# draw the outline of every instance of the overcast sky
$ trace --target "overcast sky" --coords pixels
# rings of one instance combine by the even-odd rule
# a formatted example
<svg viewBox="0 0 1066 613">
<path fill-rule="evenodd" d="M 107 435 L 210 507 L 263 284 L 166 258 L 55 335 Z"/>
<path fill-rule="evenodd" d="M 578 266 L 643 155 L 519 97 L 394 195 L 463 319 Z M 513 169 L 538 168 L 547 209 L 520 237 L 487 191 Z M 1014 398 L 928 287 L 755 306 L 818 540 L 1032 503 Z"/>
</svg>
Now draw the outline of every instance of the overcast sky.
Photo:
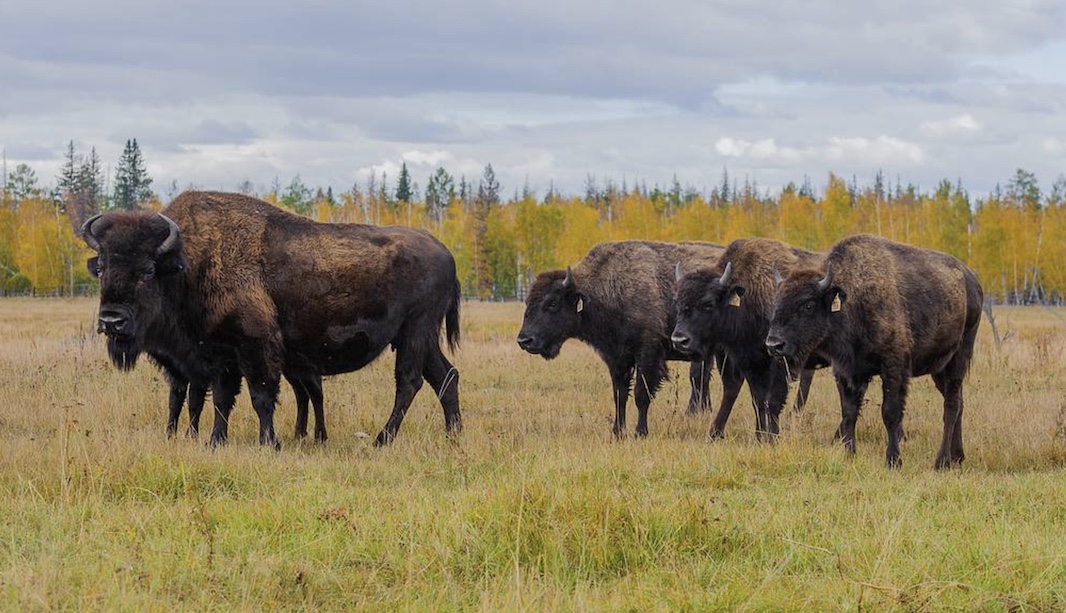
<svg viewBox="0 0 1066 613">
<path fill-rule="evenodd" d="M 438 165 L 474 181 L 491 162 L 507 195 L 527 183 L 541 195 L 552 183 L 565 193 L 582 193 L 586 178 L 668 185 L 673 178 L 700 189 L 718 184 L 723 172 L 773 190 L 808 177 L 819 190 L 830 172 L 867 184 L 877 171 L 928 190 L 945 177 L 979 195 L 1008 180 L 1019 167 L 1035 173 L 1045 190 L 1066 168 L 1066 3 L 1062 0 L 659 0 L 655 2 L 556 0 L 279 1 L 275 0 L 3 0 L 0 4 L 0 141 L 9 165 L 28 163 L 51 185 L 69 139 L 83 152 L 95 145 L 104 162 L 113 166 L 127 138 L 137 138 L 161 195 L 170 183 L 231 190 L 246 179 L 262 189 L 299 174 L 306 184 L 344 190 L 385 170 L 392 185 L 403 160 L 420 186 Z"/>
</svg>

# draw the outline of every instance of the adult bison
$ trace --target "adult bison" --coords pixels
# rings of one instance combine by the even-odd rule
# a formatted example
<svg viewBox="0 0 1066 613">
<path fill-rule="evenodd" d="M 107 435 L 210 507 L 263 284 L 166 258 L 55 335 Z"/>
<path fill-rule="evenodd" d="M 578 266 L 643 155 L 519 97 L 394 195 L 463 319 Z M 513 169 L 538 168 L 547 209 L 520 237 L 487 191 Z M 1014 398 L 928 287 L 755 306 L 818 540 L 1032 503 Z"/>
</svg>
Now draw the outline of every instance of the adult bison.
<svg viewBox="0 0 1066 613">
<path fill-rule="evenodd" d="M 777 288 L 772 321 L 765 343 L 769 351 L 784 358 L 792 369 L 805 362 L 811 353 L 831 361 L 841 400 L 842 419 L 838 432 L 848 450 L 854 454 L 855 423 L 869 382 L 874 375 L 881 376 L 883 389 L 882 415 L 887 435 L 886 460 L 889 466 L 898 466 L 900 430 L 910 377 L 929 374 L 944 398 L 942 442 L 934 465 L 939 469 L 963 462 L 962 425 L 963 404 L 962 383 L 970 365 L 984 296 L 976 275 L 952 255 L 916 248 L 869 235 L 856 235 L 836 243 L 821 266 L 794 270 Z"/>
<path fill-rule="evenodd" d="M 704 243 L 671 244 L 641 241 L 624 241 L 598 244 L 573 269 L 545 271 L 539 274 L 528 292 L 523 324 L 516 341 L 523 350 L 551 360 L 559 354 L 562 345 L 568 338 L 577 338 L 589 344 L 606 363 L 611 377 L 615 406 L 614 434 L 619 437 L 624 432 L 626 405 L 635 374 L 634 396 L 638 411 L 636 435 L 647 435 L 647 413 L 651 401 L 667 374 L 666 360 L 694 361 L 689 370 L 693 388 L 688 410 L 697 410 L 707 401 L 710 361 L 676 352 L 669 341 L 674 322 L 673 289 L 674 265 L 680 261 L 691 267 L 713 263 L 723 251 L 723 247 Z M 730 411 L 742 384 L 739 374 L 727 364 L 719 363 L 724 389 L 718 415 Z"/>
<path fill-rule="evenodd" d="M 260 443 L 278 445 L 272 420 L 282 373 L 301 380 L 357 370 L 373 361 L 389 345 L 395 350 L 396 395 L 391 416 L 374 442 L 379 446 L 393 439 L 424 377 L 440 397 L 449 433 L 461 429 L 457 374 L 440 349 L 440 334 L 443 323 L 450 348 L 459 342 L 459 286 L 453 258 L 446 248 L 428 233 L 408 228 L 316 223 L 247 196 L 215 192 L 185 192 L 161 213 L 122 212 L 93 217 L 83 225 L 83 238 L 99 254 L 89 265 L 101 279 L 100 328 L 111 338 L 138 351 L 166 355 L 180 365 L 181 373 L 207 373 L 216 388 L 228 394 L 239 387 L 239 376 L 245 377 L 260 424 Z M 211 442 L 225 442 L 231 403 L 218 405 Z M 226 370 L 231 355 L 238 369 Z"/>
<path fill-rule="evenodd" d="M 776 240 L 761 238 L 746 238 L 733 241 L 714 265 L 682 274 L 683 266 L 678 262 L 675 292 L 676 322 L 671 337 L 674 348 L 684 353 L 706 356 L 717 345 L 724 350 L 727 362 L 733 364 L 748 383 L 756 413 L 756 433 L 759 438 L 773 438 L 779 431 L 779 415 L 788 395 L 788 377 L 782 362 L 769 355 L 764 344 L 769 327 L 774 294 L 774 269 L 786 273 L 796 266 L 809 266 L 818 263 L 825 255 L 791 247 Z M 813 371 L 803 368 L 796 403 L 799 411 L 807 396 Z M 711 438 L 723 437 L 729 411 L 718 414 L 710 430 Z"/>
</svg>

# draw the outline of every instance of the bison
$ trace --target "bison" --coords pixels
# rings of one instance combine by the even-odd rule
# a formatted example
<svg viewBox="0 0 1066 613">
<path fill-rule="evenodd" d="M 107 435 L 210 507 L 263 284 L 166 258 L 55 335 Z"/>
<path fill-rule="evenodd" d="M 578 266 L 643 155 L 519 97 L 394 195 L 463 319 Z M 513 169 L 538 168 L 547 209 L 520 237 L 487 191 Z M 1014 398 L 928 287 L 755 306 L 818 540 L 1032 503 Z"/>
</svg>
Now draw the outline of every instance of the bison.
<svg viewBox="0 0 1066 613">
<path fill-rule="evenodd" d="M 620 437 L 624 433 L 626 405 L 635 374 L 636 387 L 634 394 L 638 412 L 636 435 L 647 436 L 647 413 L 651 401 L 667 374 L 666 360 L 691 360 L 690 379 L 693 387 L 688 410 L 697 410 L 707 402 L 710 361 L 677 352 L 669 342 L 674 323 L 673 286 L 674 264 L 680 260 L 692 268 L 713 263 L 723 251 L 722 247 L 704 243 L 671 244 L 640 241 L 624 241 L 598 244 L 573 269 L 544 271 L 538 275 L 528 292 L 523 322 L 517 341 L 522 349 L 550 360 L 559 354 L 562 345 L 568 338 L 578 338 L 593 347 L 609 368 L 615 405 L 614 434 Z M 729 414 L 743 381 L 733 367 L 718 361 L 724 389 L 718 415 Z"/>
<path fill-rule="evenodd" d="M 216 416 L 211 439 L 214 445 L 227 439 L 229 414 L 241 375 L 246 379 L 259 422 L 260 444 L 278 445 L 272 419 L 282 374 L 301 381 L 357 370 L 372 362 L 390 345 L 395 352 L 396 393 L 391 416 L 374 441 L 377 446 L 393 441 L 410 404 L 425 378 L 440 398 L 448 433 L 461 430 L 457 372 L 440 349 L 441 328 L 445 328 L 448 345 L 453 349 L 459 344 L 459 284 L 451 252 L 428 233 L 411 228 L 319 223 L 287 212 L 255 198 L 238 194 L 192 191 L 178 196 L 162 213 L 118 212 L 92 217 L 83 224 L 82 237 L 98 255 L 89 264 L 100 280 L 99 328 L 124 349 L 167 355 L 189 381 L 211 381 L 216 391 Z"/>
<path fill-rule="evenodd" d="M 772 439 L 778 432 L 779 415 L 788 395 L 788 378 L 782 363 L 767 352 L 764 341 L 768 331 L 774 294 L 773 270 L 790 271 L 793 267 L 815 265 L 825 255 L 791 247 L 774 239 L 746 238 L 733 241 L 714 266 L 682 274 L 684 266 L 679 262 L 676 269 L 677 281 L 675 289 L 676 321 L 671 337 L 674 348 L 683 353 L 706 356 L 717 345 L 724 350 L 727 362 L 733 364 L 748 383 L 755 408 L 757 437 Z M 804 367 L 795 406 L 800 411 L 806 399 L 813 371 Z M 710 430 L 710 438 L 722 438 L 729 411 L 719 413 Z"/>
<path fill-rule="evenodd" d="M 943 398 L 943 438 L 934 466 L 939 470 L 961 463 L 964 458 L 962 439 L 963 381 L 969 369 L 982 308 L 983 292 L 975 274 L 956 258 L 940 252 L 917 248 L 869 235 L 856 235 L 836 243 L 821 266 L 793 270 L 777 287 L 771 323 L 765 342 L 768 351 L 783 358 L 793 371 L 814 353 L 831 362 L 841 400 L 842 420 L 837 433 L 850 453 L 855 453 L 855 425 L 869 381 L 879 374 L 883 389 L 882 416 L 887 435 L 886 463 L 892 467 L 901 465 L 899 442 L 909 380 L 914 376 L 930 375 Z"/>
</svg>

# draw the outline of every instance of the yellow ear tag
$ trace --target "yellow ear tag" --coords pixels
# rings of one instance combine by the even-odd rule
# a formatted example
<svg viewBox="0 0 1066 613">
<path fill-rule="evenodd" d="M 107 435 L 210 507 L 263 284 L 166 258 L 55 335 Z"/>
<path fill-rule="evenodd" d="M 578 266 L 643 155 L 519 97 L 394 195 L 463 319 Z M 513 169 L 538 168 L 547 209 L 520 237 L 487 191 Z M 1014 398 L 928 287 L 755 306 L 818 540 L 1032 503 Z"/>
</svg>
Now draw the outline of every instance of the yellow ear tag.
<svg viewBox="0 0 1066 613">
<path fill-rule="evenodd" d="M 582 312 L 583 310 L 583 298 L 579 297 L 577 304 L 577 308 L 576 309 L 578 313 Z"/>
<path fill-rule="evenodd" d="M 841 310 L 841 301 L 838 294 L 836 294 L 831 304 L 831 312 L 837 312 Z"/>
<path fill-rule="evenodd" d="M 739 307 L 741 303 L 741 298 L 739 294 L 733 293 L 729 301 L 728 305 L 735 307 Z"/>
</svg>

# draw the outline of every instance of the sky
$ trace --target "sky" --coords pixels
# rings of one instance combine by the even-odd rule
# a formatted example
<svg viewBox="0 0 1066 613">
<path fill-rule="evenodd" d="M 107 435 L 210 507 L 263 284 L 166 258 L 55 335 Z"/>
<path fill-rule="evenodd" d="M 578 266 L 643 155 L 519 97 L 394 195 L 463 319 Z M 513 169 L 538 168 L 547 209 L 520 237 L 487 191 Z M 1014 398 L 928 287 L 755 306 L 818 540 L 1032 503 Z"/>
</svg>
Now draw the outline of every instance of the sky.
<svg viewBox="0 0 1066 613">
<path fill-rule="evenodd" d="M 566 194 L 583 194 L 587 181 L 670 186 L 674 180 L 700 190 L 714 189 L 725 173 L 774 193 L 790 182 L 824 187 L 830 173 L 868 185 L 876 174 L 930 191 L 945 178 L 979 195 L 1007 183 L 1019 168 L 1034 173 L 1045 190 L 1066 168 L 1066 2 L 1058 0 L 663 0 L 652 2 L 585 0 L 420 0 L 406 1 L 280 0 L 4 0 L 0 5 L 0 142 L 10 171 L 18 163 L 30 164 L 44 184 L 53 184 L 69 140 L 83 153 L 93 146 L 112 171 L 127 139 L 138 139 L 155 190 L 164 198 L 173 186 L 231 190 L 248 180 L 262 192 L 299 174 L 304 184 L 342 191 L 384 172 L 393 186 L 402 162 L 421 187 L 438 165 L 475 183 L 491 163 L 505 195 L 527 187 L 542 195 L 551 187 Z"/>
</svg>

